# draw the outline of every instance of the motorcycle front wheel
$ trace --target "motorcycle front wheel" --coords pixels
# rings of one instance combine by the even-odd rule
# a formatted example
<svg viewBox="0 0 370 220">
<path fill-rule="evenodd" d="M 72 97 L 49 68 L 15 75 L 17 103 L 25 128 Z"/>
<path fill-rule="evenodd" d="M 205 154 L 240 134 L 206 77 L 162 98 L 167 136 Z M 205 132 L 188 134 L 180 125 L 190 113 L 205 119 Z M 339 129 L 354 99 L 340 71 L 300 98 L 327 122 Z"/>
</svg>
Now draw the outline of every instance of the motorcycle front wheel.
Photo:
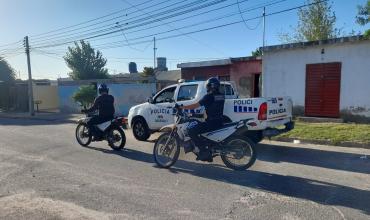
<svg viewBox="0 0 370 220">
<path fill-rule="evenodd" d="M 178 160 L 180 152 L 180 146 L 179 141 L 177 136 L 172 134 L 173 133 L 163 133 L 157 140 L 154 146 L 153 153 L 154 160 L 159 167 L 164 168 L 168 168 L 170 167 Z"/>
<path fill-rule="evenodd" d="M 244 137 L 231 137 L 230 139 L 225 142 L 224 148 L 221 154 L 221 158 L 224 163 L 227 167 L 232 169 L 235 170 L 245 170 L 252 166 L 255 162 L 257 154 L 256 153 L 255 147 L 255 143 L 248 138 Z"/>
<path fill-rule="evenodd" d="M 75 133 L 76 139 L 78 143 L 82 146 L 87 146 L 91 143 L 92 139 L 91 133 L 90 132 L 86 124 L 82 123 L 79 123 L 77 127 Z"/>
</svg>

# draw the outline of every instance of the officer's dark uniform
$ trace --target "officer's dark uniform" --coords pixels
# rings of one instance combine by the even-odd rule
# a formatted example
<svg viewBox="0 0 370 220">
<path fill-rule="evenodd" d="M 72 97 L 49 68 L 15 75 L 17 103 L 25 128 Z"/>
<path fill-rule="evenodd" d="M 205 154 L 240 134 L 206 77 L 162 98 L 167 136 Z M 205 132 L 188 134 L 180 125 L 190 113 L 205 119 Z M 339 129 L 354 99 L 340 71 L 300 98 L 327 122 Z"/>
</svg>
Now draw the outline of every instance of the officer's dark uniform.
<svg viewBox="0 0 370 220">
<path fill-rule="evenodd" d="M 106 94 L 102 94 L 96 98 L 92 107 L 84 111 L 87 112 L 92 112 L 98 110 L 99 112 L 98 116 L 93 116 L 86 124 L 90 127 L 88 128 L 93 128 L 93 126 L 113 119 L 115 111 L 114 106 L 114 98 L 112 95 Z"/>
<path fill-rule="evenodd" d="M 199 136 L 200 134 L 211 131 L 216 130 L 222 127 L 223 123 L 223 113 L 225 98 L 223 94 L 217 92 L 215 93 L 210 93 L 204 96 L 199 102 L 200 105 L 205 107 L 206 111 L 207 117 L 206 121 L 198 124 L 192 128 L 189 129 L 188 133 L 191 138 L 196 146 L 200 148 L 201 152 L 205 149 L 202 143 L 202 139 Z"/>
</svg>

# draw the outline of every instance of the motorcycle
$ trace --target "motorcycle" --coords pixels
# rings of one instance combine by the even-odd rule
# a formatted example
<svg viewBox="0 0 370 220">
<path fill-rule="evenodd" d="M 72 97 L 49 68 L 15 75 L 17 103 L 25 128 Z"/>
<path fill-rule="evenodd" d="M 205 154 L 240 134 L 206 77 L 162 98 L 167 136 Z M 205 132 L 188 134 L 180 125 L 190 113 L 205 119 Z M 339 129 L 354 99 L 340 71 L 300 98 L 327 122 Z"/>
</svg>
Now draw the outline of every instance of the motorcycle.
<svg viewBox="0 0 370 220">
<path fill-rule="evenodd" d="M 93 115 L 88 113 L 85 118 L 81 118 L 78 122 L 75 133 L 76 139 L 78 143 L 82 146 L 88 146 L 92 142 L 104 141 L 105 140 L 107 141 L 109 146 L 114 150 L 120 150 L 124 148 L 126 141 L 126 137 L 123 129 L 125 125 L 124 117 L 117 117 L 109 121 L 94 126 L 94 131 L 95 135 L 92 135 L 92 133 L 88 127 L 87 123 Z"/>
<path fill-rule="evenodd" d="M 256 158 L 255 143 L 244 135 L 248 130 L 247 122 L 251 119 L 247 119 L 236 122 L 224 124 L 224 126 L 217 130 L 200 134 L 200 136 L 207 147 L 207 149 L 211 151 L 213 157 L 220 156 L 224 164 L 229 168 L 236 170 L 245 170 L 252 166 L 255 162 Z M 156 141 L 153 151 L 154 160 L 159 167 L 164 168 L 170 168 L 178 160 L 180 152 L 180 146 L 184 147 L 185 153 L 192 152 L 198 156 L 199 152 L 199 148 L 194 145 L 188 135 L 188 129 L 199 123 L 200 123 L 200 115 L 186 113 L 180 109 L 177 103 L 173 109 L 175 117 L 175 124 L 166 126 L 160 130 L 164 132 Z"/>
</svg>

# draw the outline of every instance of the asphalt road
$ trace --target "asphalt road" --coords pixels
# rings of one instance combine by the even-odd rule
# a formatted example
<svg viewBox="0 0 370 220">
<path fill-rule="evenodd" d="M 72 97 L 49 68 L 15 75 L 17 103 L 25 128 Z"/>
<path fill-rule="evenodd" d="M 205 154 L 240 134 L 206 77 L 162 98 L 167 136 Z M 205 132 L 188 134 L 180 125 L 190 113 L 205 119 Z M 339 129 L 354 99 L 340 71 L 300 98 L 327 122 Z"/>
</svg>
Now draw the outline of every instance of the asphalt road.
<svg viewBox="0 0 370 220">
<path fill-rule="evenodd" d="M 351 148 L 274 143 L 266 142 L 258 146 L 258 161 L 249 171 L 238 172 L 227 169 L 220 161 L 210 164 L 195 161 L 193 155 L 181 155 L 181 160 L 170 170 L 156 168 L 152 158 L 152 142 L 138 142 L 133 139 L 130 131 L 126 131 L 128 142 L 124 151 L 114 152 L 103 142 L 94 144 L 85 148 L 78 145 L 74 138 L 75 125 L 55 122 L 18 119 L 0 119 L 0 219 L 229 219 L 370 219 L 370 150 Z"/>
</svg>

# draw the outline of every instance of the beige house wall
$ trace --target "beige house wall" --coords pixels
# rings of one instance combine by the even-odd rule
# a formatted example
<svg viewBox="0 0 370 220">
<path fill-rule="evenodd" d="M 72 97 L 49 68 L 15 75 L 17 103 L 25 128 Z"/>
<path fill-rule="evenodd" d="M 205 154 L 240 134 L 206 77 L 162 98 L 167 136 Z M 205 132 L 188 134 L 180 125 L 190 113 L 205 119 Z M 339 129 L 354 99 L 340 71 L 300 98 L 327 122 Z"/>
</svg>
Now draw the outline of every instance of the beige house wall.
<svg viewBox="0 0 370 220">
<path fill-rule="evenodd" d="M 39 104 L 39 110 L 54 110 L 59 109 L 59 103 L 58 88 L 57 86 L 49 85 L 34 85 L 33 88 L 34 101 L 41 101 L 41 104 Z M 36 104 L 35 106 L 35 111 L 36 109 Z"/>
</svg>

